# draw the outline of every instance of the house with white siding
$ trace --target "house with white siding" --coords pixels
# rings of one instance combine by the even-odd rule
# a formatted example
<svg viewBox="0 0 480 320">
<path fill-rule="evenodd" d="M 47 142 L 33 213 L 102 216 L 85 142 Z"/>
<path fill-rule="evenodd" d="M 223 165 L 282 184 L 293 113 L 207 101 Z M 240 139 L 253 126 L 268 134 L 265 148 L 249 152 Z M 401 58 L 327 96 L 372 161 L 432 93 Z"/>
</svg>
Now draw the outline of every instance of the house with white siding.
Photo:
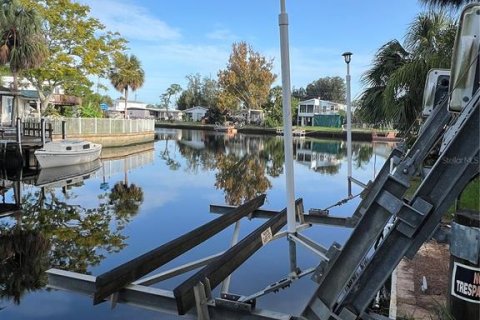
<svg viewBox="0 0 480 320">
<path fill-rule="evenodd" d="M 132 101 L 128 100 L 127 103 L 127 110 L 128 118 L 133 119 L 149 119 L 170 120 L 174 120 L 178 121 L 182 120 L 183 116 L 183 112 L 175 109 L 157 108 L 140 101 Z M 125 100 L 121 98 L 115 100 L 112 107 L 109 109 L 110 113 L 124 113 L 125 107 Z"/>
<path fill-rule="evenodd" d="M 13 106 L 13 101 L 14 97 L 13 90 L 13 76 L 4 76 L 0 78 L 0 125 L 8 125 L 12 123 L 12 119 L 17 116 L 23 119 L 30 116 L 40 117 L 40 101 L 37 89 L 26 79 L 19 79 L 18 90 L 18 109 L 15 113 Z M 49 103 L 55 106 L 66 106 L 81 105 L 81 99 L 74 96 L 66 95 L 62 87 L 55 87 Z"/>
<path fill-rule="evenodd" d="M 323 115 L 339 115 L 339 111 L 343 110 L 344 112 L 346 109 L 346 105 L 334 102 L 314 98 L 307 100 L 299 102 L 297 121 L 297 125 L 302 126 L 314 126 L 315 122 L 314 120 L 316 116 Z"/>
<path fill-rule="evenodd" d="M 185 118 L 185 120 L 194 121 L 200 121 L 204 118 L 206 113 L 208 110 L 208 108 L 201 106 L 194 106 L 194 107 L 184 110 Z"/>
</svg>

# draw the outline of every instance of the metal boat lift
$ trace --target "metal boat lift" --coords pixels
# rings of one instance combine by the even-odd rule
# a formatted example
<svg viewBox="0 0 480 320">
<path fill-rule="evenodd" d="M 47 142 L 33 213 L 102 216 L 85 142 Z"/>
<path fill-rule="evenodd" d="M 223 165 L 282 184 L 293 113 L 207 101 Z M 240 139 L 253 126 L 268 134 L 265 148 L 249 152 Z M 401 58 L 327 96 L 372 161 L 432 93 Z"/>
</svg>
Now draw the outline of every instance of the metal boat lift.
<svg viewBox="0 0 480 320">
<path fill-rule="evenodd" d="M 299 224 L 295 235 L 279 232 L 286 222 L 286 210 L 280 212 L 258 209 L 265 197 L 257 198 L 240 207 L 212 206 L 210 211 L 223 214 L 211 222 L 189 233 L 138 258 L 97 277 L 53 269 L 48 271 L 49 287 L 74 291 L 95 296 L 96 304 L 110 298 L 112 304 L 125 303 L 170 314 L 177 314 L 204 319 L 345 319 L 370 318 L 366 311 L 368 306 L 403 256 L 412 257 L 424 241 L 428 240 L 437 228 L 442 214 L 457 197 L 474 175 L 478 175 L 480 90 L 476 91 L 470 102 L 451 128 L 454 132 L 436 163 L 417 190 L 411 201 L 404 200 L 403 196 L 409 185 L 409 179 L 417 170 L 434 145 L 440 141 L 446 124 L 452 120 L 445 103 L 435 109 L 428 121 L 427 127 L 410 150 L 404 154 L 397 148 L 390 157 L 397 163 L 394 172 L 390 173 L 390 163 L 386 162 L 374 182 L 370 184 L 362 201 L 350 220 L 340 220 L 337 224 L 348 222 L 355 225 L 351 236 L 342 249 L 337 243 L 327 249 L 301 234 L 301 230 L 316 224 L 328 224 L 336 218 L 304 214 L 301 199 L 296 202 L 297 220 Z M 218 285 L 257 250 L 270 241 L 285 235 L 292 241 L 307 247 L 322 260 L 318 267 L 292 273 L 261 291 L 247 296 L 239 296 L 228 293 L 228 288 L 217 298 L 212 297 L 211 290 Z M 226 251 L 144 279 L 140 278 L 172 258 L 194 246 L 191 242 L 204 232 L 211 229 L 212 222 L 229 219 L 231 223 L 238 221 L 238 216 L 269 219 L 266 223 Z M 294 281 L 313 272 L 313 280 L 319 283 L 319 287 L 301 315 L 291 315 L 255 308 L 255 298 L 286 287 Z M 198 268 L 198 272 L 171 291 L 149 287 L 149 285 Z M 391 230 L 377 249 L 373 249 L 386 224 L 393 219 L 394 223 Z M 465 159 L 461 163 L 450 159 Z"/>
<path fill-rule="evenodd" d="M 451 127 L 445 149 L 410 201 L 402 198 L 409 185 L 409 178 L 414 175 L 429 152 L 441 140 L 444 129 L 451 119 L 446 107 L 446 101 L 436 108 L 413 147 L 404 155 L 400 149 L 393 150 L 391 157 L 397 163 L 394 172 L 390 173 L 388 160 L 384 165 L 376 179 L 368 188 L 362 201 L 352 217 L 355 227 L 351 236 L 342 249 L 337 243 L 326 249 L 301 234 L 301 229 L 316 223 L 328 223 L 336 218 L 303 214 L 303 208 L 299 199 L 296 206 L 297 220 L 301 223 L 296 233 L 287 235 L 289 239 L 309 248 L 319 256 L 322 261 L 313 274 L 313 279 L 320 285 L 300 317 L 255 308 L 255 298 L 287 286 L 293 281 L 311 273 L 314 269 L 308 269 L 294 273 L 256 293 L 242 297 L 224 292 L 219 298 L 212 298 L 211 290 L 229 276 L 231 272 L 268 241 L 286 234 L 279 231 L 286 222 L 286 210 L 279 212 L 257 209 L 264 200 L 258 198 L 240 207 L 213 206 L 211 211 L 225 214 L 214 220 L 225 219 L 241 211 L 240 216 L 249 215 L 253 218 L 268 218 L 267 222 L 227 251 L 162 273 L 145 279 L 138 279 L 158 266 L 157 262 L 154 267 L 139 272 L 146 260 L 137 260 L 134 267 L 128 263 L 98 277 L 83 275 L 57 270 L 48 270 L 49 287 L 70 290 L 95 296 L 95 302 L 99 303 L 110 297 L 113 303 L 122 302 L 168 313 L 196 316 L 200 319 L 345 319 L 370 318 L 365 311 L 375 295 L 401 259 L 405 256 L 412 257 L 424 241 L 429 239 L 439 224 L 441 216 L 473 177 L 478 174 L 480 89 L 475 94 Z M 149 287 L 148 285 L 203 266 L 201 270 L 177 287 L 173 292 Z M 170 243 L 162 246 L 149 259 L 167 261 L 164 255 L 183 253 L 177 248 L 184 248 L 193 238 L 203 241 L 190 233 L 186 241 L 173 240 L 175 247 Z M 394 220 L 393 228 L 375 251 L 374 246 L 388 222 Z M 201 230 L 212 230 L 210 225 Z"/>
<path fill-rule="evenodd" d="M 355 212 L 348 218 L 327 217 L 304 213 L 301 198 L 294 203 L 294 230 L 280 231 L 287 222 L 287 208 L 280 212 L 260 209 L 266 196 L 258 197 L 239 207 L 212 206 L 211 211 L 222 215 L 206 224 L 141 256 L 97 277 L 52 269 L 47 271 L 49 287 L 73 291 L 94 296 L 94 304 L 110 300 L 113 307 L 118 303 L 125 303 L 170 314 L 177 314 L 200 319 L 301 319 L 316 320 L 339 319 L 345 320 L 364 319 L 383 319 L 378 315 L 369 313 L 368 306 L 394 269 L 403 257 L 413 257 L 422 244 L 431 237 L 439 225 L 441 216 L 455 200 L 472 178 L 479 174 L 480 89 L 478 81 L 480 73 L 478 35 L 475 50 L 470 56 L 467 64 L 475 70 L 462 95 L 462 109 L 454 116 L 449 111 L 451 94 L 437 103 L 414 144 L 409 150 L 395 149 L 385 163 L 374 181 L 369 183 Z M 228 276 L 261 247 L 280 237 L 287 237 L 290 244 L 290 274 L 260 291 L 247 296 L 238 296 L 228 292 Z M 299 316 L 256 308 L 256 298 L 289 286 L 293 281 L 310 274 L 319 286 Z M 236 224 L 231 248 L 221 253 L 142 279 L 146 275 L 234 223 Z M 300 231 L 314 224 L 332 224 L 354 227 L 351 235 L 343 247 L 335 243 L 328 249 L 303 235 Z M 404 198 L 412 177 L 418 174 L 424 159 L 441 144 L 438 158 L 410 200 Z M 301 271 L 296 267 L 295 244 L 305 246 L 320 258 L 319 266 Z M 251 218 L 263 218 L 268 220 L 238 243 L 238 220 L 247 216 Z M 152 284 L 198 268 L 201 269 L 171 291 L 148 287 Z M 211 291 L 224 281 L 220 297 L 214 298 Z M 479 11 L 480 4 L 467 6 L 462 15 L 469 10 Z M 392 227 L 379 244 L 378 240 L 384 234 L 385 226 L 391 223 Z M 395 164 L 394 171 L 390 167 L 390 161 Z"/>
</svg>

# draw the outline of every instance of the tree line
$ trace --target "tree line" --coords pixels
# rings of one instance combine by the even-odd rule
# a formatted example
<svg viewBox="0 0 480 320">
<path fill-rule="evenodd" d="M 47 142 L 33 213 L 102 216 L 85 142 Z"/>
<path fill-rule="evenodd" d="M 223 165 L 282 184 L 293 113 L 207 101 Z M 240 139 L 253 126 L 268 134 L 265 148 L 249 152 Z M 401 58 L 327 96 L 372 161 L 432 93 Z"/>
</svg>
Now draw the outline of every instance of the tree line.
<svg viewBox="0 0 480 320">
<path fill-rule="evenodd" d="M 0 65 L 7 65 L 14 79 L 13 92 L 18 93 L 18 78 L 23 77 L 30 81 L 38 91 L 42 112 L 45 112 L 56 87 L 62 86 L 67 94 L 83 97 L 82 114 L 88 116 L 101 116 L 98 104 L 102 102 L 111 103 L 111 98 L 100 95 L 92 90 L 92 76 L 110 79 L 112 85 L 124 96 L 126 109 L 129 91 L 134 91 L 141 87 L 145 80 L 145 73 L 138 58 L 125 53 L 127 42 L 120 34 L 108 31 L 100 21 L 90 16 L 90 7 L 68 0 L 0 0 Z M 375 54 L 371 67 L 362 77 L 364 89 L 355 103 L 359 106 L 357 118 L 366 123 L 379 124 L 389 123 L 400 129 L 407 129 L 416 119 L 422 104 L 422 97 L 426 74 L 430 68 L 449 68 L 457 23 L 451 16 L 451 11 L 443 10 L 445 6 L 461 7 L 473 0 L 420 0 L 431 6 L 429 11 L 418 15 L 409 27 L 403 43 L 395 39 L 387 42 Z M 222 118 L 240 109 L 262 109 L 265 113 L 267 126 L 281 125 L 282 102 L 279 87 L 272 87 L 277 77 L 272 71 L 274 61 L 262 55 L 245 42 L 233 43 L 231 53 L 225 68 L 218 71 L 216 78 L 202 76 L 198 74 L 188 75 L 186 88 L 172 83 L 160 97 L 160 107 L 175 107 L 182 110 L 198 105 L 209 107 L 211 118 Z M 315 98 L 343 103 L 345 99 L 345 82 L 340 76 L 318 78 L 304 87 L 292 89 L 292 105 L 296 106 L 300 100 Z"/>
</svg>

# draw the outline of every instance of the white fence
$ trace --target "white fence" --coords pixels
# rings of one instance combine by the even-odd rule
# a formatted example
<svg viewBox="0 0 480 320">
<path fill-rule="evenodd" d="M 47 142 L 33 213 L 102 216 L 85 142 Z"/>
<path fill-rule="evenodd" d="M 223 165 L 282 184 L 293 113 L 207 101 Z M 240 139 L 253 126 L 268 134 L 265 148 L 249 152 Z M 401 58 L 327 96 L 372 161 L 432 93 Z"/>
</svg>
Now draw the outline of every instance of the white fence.
<svg viewBox="0 0 480 320">
<path fill-rule="evenodd" d="M 109 135 L 134 133 L 153 132 L 155 129 L 155 120 L 147 119 L 123 119 L 101 118 L 65 118 L 61 119 L 46 119 L 46 122 L 52 124 L 53 134 L 62 134 L 62 122 L 66 122 L 66 134 L 69 135 Z M 36 118 L 33 122 L 39 122 Z M 32 122 L 32 120 L 27 120 L 28 122 Z"/>
</svg>

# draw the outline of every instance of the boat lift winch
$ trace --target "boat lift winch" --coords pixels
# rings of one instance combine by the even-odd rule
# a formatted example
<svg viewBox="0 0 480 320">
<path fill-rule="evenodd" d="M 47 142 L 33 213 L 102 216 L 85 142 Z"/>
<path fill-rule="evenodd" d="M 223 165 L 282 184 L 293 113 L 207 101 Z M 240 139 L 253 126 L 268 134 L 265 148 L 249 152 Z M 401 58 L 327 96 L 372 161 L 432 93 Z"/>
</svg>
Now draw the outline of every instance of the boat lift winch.
<svg viewBox="0 0 480 320">
<path fill-rule="evenodd" d="M 376 177 L 362 193 L 362 200 L 351 217 L 343 218 L 319 214 L 305 214 L 302 199 L 297 199 L 280 212 L 262 209 L 264 194 L 238 207 L 212 205 L 210 210 L 220 216 L 190 232 L 99 276 L 92 276 L 54 269 L 48 270 L 48 287 L 69 290 L 94 296 L 94 305 L 109 300 L 112 304 L 125 303 L 170 314 L 177 314 L 200 319 L 297 319 L 322 320 L 387 319 L 369 311 L 369 306 L 387 279 L 403 257 L 413 257 L 422 244 L 431 238 L 438 227 L 443 214 L 472 179 L 479 174 L 479 145 L 480 79 L 479 42 L 480 19 L 471 12 L 480 12 L 480 4 L 472 4 L 463 9 L 460 30 L 457 34 L 449 92 L 445 95 L 445 73 L 436 73 L 444 78 L 432 77 L 426 88 L 433 91 L 425 102 L 431 104 L 424 109 L 428 116 L 414 144 L 407 150 L 401 146 L 393 150 Z M 278 238 L 288 238 L 290 251 L 290 273 L 258 292 L 243 296 L 229 292 L 229 275 L 260 248 Z M 318 287 L 301 314 L 295 315 L 260 309 L 256 304 L 256 298 L 288 287 L 293 281 L 311 274 Z M 231 247 L 223 252 L 144 278 L 148 274 L 216 234 L 235 222 L 235 228 Z M 343 247 L 336 243 L 327 248 L 303 235 L 301 231 L 315 224 L 327 224 L 354 228 Z M 418 175 L 424 161 L 434 149 L 439 150 L 437 159 L 410 200 L 404 198 L 412 177 Z M 319 265 L 301 271 L 296 264 L 296 244 L 304 246 L 316 255 L 320 261 Z M 265 223 L 238 242 L 238 221 L 243 217 L 268 219 Z M 196 269 L 200 269 L 172 291 L 150 287 L 150 285 Z M 283 35 L 288 21 L 283 0 L 280 23 Z M 222 284 L 220 297 L 213 297 L 212 290 Z M 468 25 L 466 37 L 462 31 L 463 24 Z M 280 231 L 293 220 L 287 230 Z M 293 206 L 293 219 L 290 211 Z"/>
</svg>

